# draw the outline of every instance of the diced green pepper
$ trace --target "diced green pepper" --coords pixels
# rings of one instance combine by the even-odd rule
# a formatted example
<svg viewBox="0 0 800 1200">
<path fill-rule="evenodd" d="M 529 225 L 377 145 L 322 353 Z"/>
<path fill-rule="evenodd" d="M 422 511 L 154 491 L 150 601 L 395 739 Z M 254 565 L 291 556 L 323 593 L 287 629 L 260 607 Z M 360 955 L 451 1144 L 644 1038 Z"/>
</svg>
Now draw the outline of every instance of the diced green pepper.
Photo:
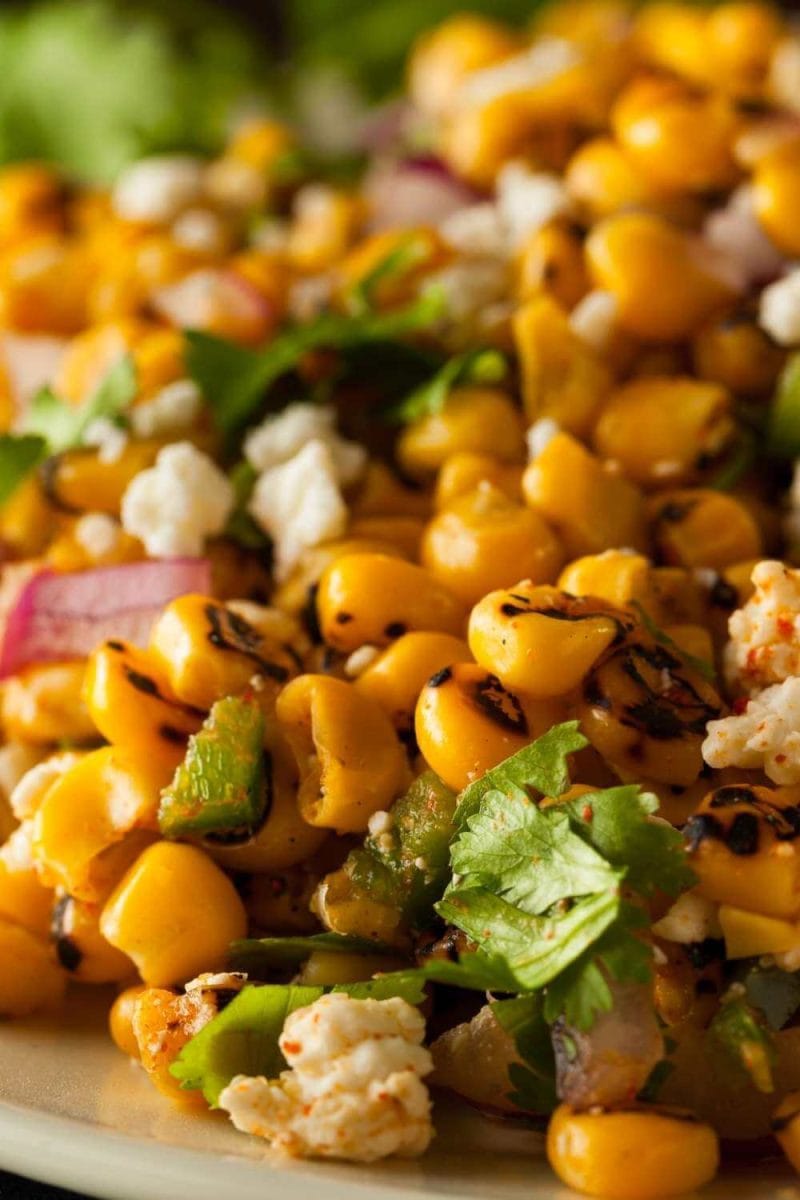
<svg viewBox="0 0 800 1200">
<path fill-rule="evenodd" d="M 724 1000 L 710 1026 L 710 1032 L 747 1073 L 756 1089 L 764 1093 L 770 1093 L 774 1090 L 773 1069 L 776 1057 L 774 1042 L 760 1012 L 748 1004 L 746 995 L 733 995 Z"/>
<path fill-rule="evenodd" d="M 216 702 L 199 732 L 190 738 L 185 759 L 177 769 L 171 784 L 162 793 L 158 819 L 161 832 L 167 838 L 224 833 L 255 828 L 261 818 L 266 800 L 263 745 L 264 721 L 260 707 L 253 698 L 230 696 Z"/>
</svg>

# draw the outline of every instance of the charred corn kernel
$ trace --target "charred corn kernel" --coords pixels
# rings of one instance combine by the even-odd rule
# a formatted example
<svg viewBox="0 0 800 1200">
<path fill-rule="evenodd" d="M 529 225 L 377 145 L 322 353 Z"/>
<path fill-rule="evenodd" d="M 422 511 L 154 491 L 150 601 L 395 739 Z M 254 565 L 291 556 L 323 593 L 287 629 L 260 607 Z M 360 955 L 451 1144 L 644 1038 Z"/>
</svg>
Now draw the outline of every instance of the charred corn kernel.
<svg viewBox="0 0 800 1200">
<path fill-rule="evenodd" d="M 568 433 L 558 433 L 529 465 L 523 476 L 523 493 L 527 504 L 544 517 L 559 535 L 570 557 L 598 553 L 610 548 L 623 547 L 639 548 L 645 544 L 643 500 L 638 488 L 627 480 L 606 470 L 598 459 Z"/>
<path fill-rule="evenodd" d="M 547 1157 L 554 1171 L 567 1186 L 589 1195 L 620 1200 L 653 1200 L 691 1192 L 714 1179 L 719 1163 L 718 1137 L 711 1126 L 701 1123 L 684 1111 L 645 1108 L 616 1111 L 576 1111 L 562 1103 L 551 1117 L 547 1135 Z"/>
<path fill-rule="evenodd" d="M 661 208 L 668 202 L 654 180 L 648 177 L 613 138 L 601 136 L 583 143 L 571 158 L 565 173 L 565 183 L 568 191 L 582 213 L 594 221 L 627 209 Z"/>
<path fill-rule="evenodd" d="M 65 197 L 64 186 L 52 169 L 43 164 L 27 163 L 6 165 L 0 172 L 0 243 L 11 246 L 28 237 L 59 232 L 63 224 L 63 204 Z"/>
<path fill-rule="evenodd" d="M 726 905 L 786 921 L 795 921 L 800 915 L 800 856 L 797 851 L 794 821 L 797 810 L 791 797 L 771 789 L 743 784 L 719 787 L 706 796 L 686 826 L 684 832 L 692 868 L 700 881 L 698 889 L 702 895 Z"/>
<path fill-rule="evenodd" d="M 701 674 L 670 649 L 641 636 L 629 636 L 628 640 L 599 661 L 583 680 L 577 711 L 582 729 L 606 762 L 624 779 L 645 778 L 686 787 L 697 778 L 703 766 L 701 748 L 707 722 L 719 716 L 722 706 L 719 696 Z"/>
<path fill-rule="evenodd" d="M 421 226 L 413 229 L 392 229 L 373 234 L 356 245 L 345 258 L 338 263 L 337 273 L 340 295 L 346 301 L 357 287 L 370 277 L 375 270 L 391 255 L 401 256 L 402 267 L 377 281 L 371 291 L 372 302 L 379 308 L 396 306 L 413 298 L 416 289 L 423 277 L 447 262 L 452 253 L 439 233 L 433 227 Z"/>
<path fill-rule="evenodd" d="M 447 507 L 456 498 L 473 491 L 479 484 L 486 482 L 502 492 L 511 500 L 519 500 L 522 494 L 521 489 L 522 468 L 504 463 L 493 456 L 474 451 L 460 451 L 447 457 L 440 468 L 437 478 L 434 496 L 434 505 L 437 511 Z"/>
<path fill-rule="evenodd" d="M 800 1171 L 800 1110 L 800 1092 L 791 1092 L 785 1096 L 776 1110 L 772 1122 L 772 1130 L 784 1153 L 796 1171 Z"/>
<path fill-rule="evenodd" d="M 58 960 L 72 978 L 81 982 L 98 984 L 124 981 L 135 974 L 134 964 L 124 953 L 109 944 L 100 932 L 99 921 L 101 906 L 69 896 L 63 896 L 56 904 L 53 912 L 51 934 Z"/>
<path fill-rule="evenodd" d="M 719 908 L 719 919 L 725 941 L 726 957 L 730 959 L 750 958 L 794 952 L 800 949 L 800 927 L 797 923 L 767 916 L 724 904 Z"/>
<path fill-rule="evenodd" d="M 203 852 L 192 846 L 159 841 L 145 850 L 124 875 L 102 910 L 100 928 L 106 940 L 131 958 L 146 985 L 160 987 L 191 979 L 202 971 L 217 970 L 225 965 L 230 942 L 245 936 L 247 922 L 243 904 L 230 880 Z"/>
<path fill-rule="evenodd" d="M 636 624 L 632 616 L 594 597 L 575 597 L 551 587 L 539 586 L 524 581 L 511 589 L 493 592 L 483 597 L 472 610 L 469 625 L 469 646 L 478 663 L 497 674 L 506 686 L 536 697 L 560 696 L 577 686 L 598 658 Z"/>
<path fill-rule="evenodd" d="M 458 791 L 537 737 L 559 719 L 555 705 L 548 701 L 521 701 L 519 697 L 505 688 L 496 674 L 480 665 L 461 662 L 445 668 L 430 679 L 421 691 L 415 713 L 415 733 L 421 753 L 432 770 L 450 787 Z"/>
<path fill-rule="evenodd" d="M 743 309 L 722 315 L 706 324 L 695 334 L 692 343 L 692 356 L 695 370 L 700 377 L 721 385 L 740 395 L 751 397 L 761 397 L 771 393 L 785 362 L 786 352 L 775 344 L 757 323 L 753 315 Z"/>
<path fill-rule="evenodd" d="M 44 882 L 58 885 L 71 895 L 90 902 L 102 901 L 135 857 L 155 835 L 160 793 L 171 777 L 158 762 L 139 753 L 124 752 L 116 747 L 104 747 L 85 756 L 53 783 L 35 814 L 33 829 L 33 855 Z"/>
<path fill-rule="evenodd" d="M 354 519 L 350 524 L 347 532 L 350 537 L 370 542 L 382 542 L 395 546 L 402 556 L 414 559 L 419 558 L 419 549 L 425 526 L 421 518 L 398 515 L 389 516 L 366 516 Z"/>
<path fill-rule="evenodd" d="M 573 561 L 562 571 L 557 581 L 558 589 L 576 596 L 597 597 L 619 607 L 627 605 L 636 600 L 646 606 L 650 585 L 651 566 L 648 559 L 642 555 L 622 550 L 610 549 L 599 554 L 586 556 Z"/>
<path fill-rule="evenodd" d="M 688 624 L 669 624 L 664 627 L 664 631 L 684 653 L 712 665 L 714 660 L 714 649 L 711 635 L 708 629 L 703 625 L 687 623 Z"/>
<path fill-rule="evenodd" d="M 87 323 L 88 294 L 90 271 L 85 252 L 79 244 L 44 237 L 36 240 L 28 240 L 7 250 L 0 261 L 0 319 L 4 327 L 31 333 L 46 333 L 68 336 L 78 333 Z"/>
<path fill-rule="evenodd" d="M 411 53 L 408 70 L 408 87 L 414 105 L 421 111 L 435 117 L 442 117 L 455 106 L 461 87 L 472 72 L 488 67 L 512 54 L 518 45 L 518 40 L 510 29 L 500 23 L 472 13 L 464 13 L 449 18 L 419 38 Z"/>
<path fill-rule="evenodd" d="M 792 217 L 800 200 L 800 142 L 792 141 L 760 159 L 755 168 L 752 178 L 754 211 L 761 225 L 770 238 L 782 252 L 793 257 L 800 254 L 800 231 Z"/>
<path fill-rule="evenodd" d="M 68 451 L 47 461 L 42 470 L 42 484 L 45 494 L 55 508 L 72 513 L 87 511 L 103 512 L 118 517 L 123 496 L 133 478 L 154 463 L 160 447 L 158 443 L 150 441 L 129 441 L 113 461 L 105 460 L 94 449 L 79 449 Z"/>
<path fill-rule="evenodd" d="M 622 148 L 643 173 L 665 189 L 686 190 L 700 193 L 730 187 L 739 173 L 732 154 L 733 142 L 740 128 L 741 120 L 732 104 L 724 97 L 713 94 L 700 94 L 675 81 L 646 78 L 632 82 L 616 101 L 612 115 L 612 127 Z"/>
<path fill-rule="evenodd" d="M 356 195 L 325 184 L 309 184 L 302 188 L 295 199 L 293 217 L 288 233 L 286 251 L 290 263 L 297 271 L 311 273 L 324 271 L 340 260 L 353 239 L 366 214 L 364 202 Z"/>
<path fill-rule="evenodd" d="M 596 353 L 572 331 L 566 314 L 550 296 L 540 296 L 519 307 L 513 319 L 514 340 L 521 367 L 523 403 L 528 420 L 532 422 L 544 417 L 554 419 L 559 426 L 579 436 L 588 435 L 599 409 L 611 388 L 611 376 L 609 370 Z"/>
<path fill-rule="evenodd" d="M 667 563 L 687 567 L 709 567 L 719 570 L 745 558 L 758 558 L 763 552 L 762 536 L 755 518 L 745 504 L 730 494 L 710 489 L 696 488 L 661 493 L 648 503 L 648 513 L 653 539 L 660 557 Z"/>
<path fill-rule="evenodd" d="M 328 836 L 328 830 L 312 826 L 305 821 L 298 805 L 298 773 L 294 763 L 286 761 L 290 755 L 278 753 L 272 759 L 267 808 L 262 825 L 249 840 L 231 844 L 210 839 L 204 842 L 204 850 L 226 870 L 259 873 L 280 872 L 307 860 L 319 850 Z"/>
<path fill-rule="evenodd" d="M 136 1054 L 152 1083 L 161 1093 L 185 1108 L 204 1109 L 207 1105 L 200 1090 L 183 1090 L 180 1083 L 170 1074 L 170 1067 L 183 1047 L 215 1016 L 217 1011 L 215 1003 L 201 991 L 192 991 L 182 995 L 156 986 L 141 990 L 133 1005 L 132 1030 L 137 1046 Z"/>
<path fill-rule="evenodd" d="M 349 653 L 365 644 L 384 646 L 410 630 L 437 631 L 460 635 L 466 616 L 462 603 L 425 568 L 386 555 L 372 554 L 351 554 L 332 562 L 320 579 L 317 600 L 318 619 L 324 641 L 335 649 Z"/>
<path fill-rule="evenodd" d="M 772 53 L 782 33 L 782 24 L 776 10 L 767 3 L 754 3 L 749 0 L 733 0 L 709 9 L 705 29 L 716 82 L 737 94 L 744 96 L 757 94 L 763 83 L 769 67 Z"/>
<path fill-rule="evenodd" d="M 177 765 L 185 753 L 186 738 L 200 728 L 204 714 L 177 700 L 161 672 L 161 664 L 157 656 L 127 643 L 112 640 L 103 643 L 93 652 L 87 664 L 84 695 L 91 716 L 97 728 L 110 743 L 135 749 L 158 758 L 161 763 Z"/>
<path fill-rule="evenodd" d="M 583 252 L 583 237 L 580 228 L 558 221 L 552 221 L 533 233 L 522 247 L 517 266 L 517 295 L 522 302 L 531 299 L 541 292 L 547 292 L 566 309 L 574 307 L 590 288 Z"/>
<path fill-rule="evenodd" d="M 395 945 L 402 938 L 398 930 L 403 916 L 396 907 L 381 903 L 373 897 L 353 888 L 352 881 L 345 871 L 341 869 L 327 875 L 319 884 L 313 896 L 312 908 L 327 929 L 336 933 L 365 938 L 388 945 Z"/>
<path fill-rule="evenodd" d="M 44 938 L 38 937 L 22 926 L 0 918 L 0 960 L 4 964 L 0 975 L 0 1015 L 8 1017 L 22 1017 L 37 1011 L 56 1007 L 62 999 L 66 983 L 66 974 L 57 963 L 52 948 Z"/>
<path fill-rule="evenodd" d="M 287 648 L 234 610 L 206 596 L 193 594 L 181 597 L 167 605 L 153 627 L 148 652 L 156 673 L 156 685 L 163 678 L 169 694 L 182 704 L 208 710 L 216 700 L 241 692 L 256 675 L 274 691 L 297 672 L 297 662 L 291 648 Z"/>
<path fill-rule="evenodd" d="M 34 935 L 44 938 L 48 936 L 54 899 L 53 891 L 41 882 L 32 857 L 30 845 L 30 826 L 26 822 L 26 827 L 12 835 L 0 849 L 0 919 L 22 925 Z"/>
<path fill-rule="evenodd" d="M 0 696 L 0 719 L 7 738 L 38 744 L 56 743 L 64 739 L 79 742 L 93 741 L 97 735 L 92 719 L 80 697 L 85 675 L 86 666 L 82 660 L 28 667 L 5 681 Z"/>
<path fill-rule="evenodd" d="M 211 568 L 212 592 L 216 599 L 224 603 L 244 597 L 258 602 L 270 594 L 272 583 L 270 572 L 264 557 L 231 540 L 219 538 L 206 543 L 205 555 L 209 560 Z"/>
<path fill-rule="evenodd" d="M 138 984 L 125 989 L 115 998 L 109 1013 L 109 1031 L 114 1042 L 120 1051 L 131 1059 L 139 1059 L 140 1055 L 138 1044 L 133 1027 L 133 1022 L 136 1004 L 144 989 L 144 985 Z"/>
<path fill-rule="evenodd" d="M 522 462 L 524 455 L 524 441 L 520 416 L 509 395 L 497 389 L 478 387 L 465 387 L 452 390 L 441 412 L 428 415 L 408 426 L 399 436 L 396 452 L 400 467 L 413 476 L 424 476 L 438 470 L 449 456 L 457 452 L 469 451 L 489 454 L 504 462 Z"/>
<path fill-rule="evenodd" d="M 510 585 L 522 576 L 537 584 L 553 581 L 565 557 L 558 540 L 544 520 L 534 511 L 510 500 L 498 489 L 484 482 L 474 491 L 456 499 L 427 525 L 422 545 L 421 561 L 432 574 L 466 605 L 474 604 L 489 590 Z"/>
<path fill-rule="evenodd" d="M 626 476 L 643 487 L 663 486 L 671 482 L 691 482 L 708 462 L 720 454 L 736 433 L 730 395 L 722 386 L 685 377 L 669 378 L 650 377 L 631 381 L 611 394 L 594 428 L 593 443 L 599 456 L 619 463 Z"/>
<path fill-rule="evenodd" d="M 55 520 L 55 514 L 35 474 L 22 481 L 0 509 L 0 541 L 16 556 L 22 558 L 32 558 L 42 553 L 52 536 Z"/>
<path fill-rule="evenodd" d="M 430 516 L 431 503 L 427 491 L 420 487 L 412 487 L 400 480 L 385 463 L 377 460 L 368 463 L 351 506 L 352 515 L 359 520 L 370 517 L 413 517 L 424 519 Z"/>
<path fill-rule="evenodd" d="M 407 965 L 407 960 L 397 957 L 374 955 L 345 954 L 325 951 L 314 951 L 300 969 L 295 981 L 298 985 L 313 986 L 329 986 L 371 979 L 374 974 L 400 970 Z"/>
<path fill-rule="evenodd" d="M 406 736 L 412 731 L 415 706 L 422 688 L 430 677 L 455 662 L 470 661 L 472 656 L 466 642 L 447 633 L 411 632 L 400 637 L 388 647 L 362 671 L 353 684 L 357 691 L 381 707 L 390 718 L 401 736 Z"/>
<path fill-rule="evenodd" d="M 660 217 L 644 213 L 623 213 L 603 220 L 591 230 L 586 243 L 587 262 L 595 285 L 612 293 L 618 304 L 617 317 L 621 328 L 643 339 L 670 342 L 691 336 L 702 321 L 731 300 L 735 290 L 704 258 L 697 244 L 684 233 Z"/>
<path fill-rule="evenodd" d="M 650 574 L 650 595 L 644 603 L 648 613 L 659 625 L 690 624 L 702 624 L 706 618 L 706 610 L 702 591 L 696 578 L 686 569 L 675 567 L 653 567 Z"/>
<path fill-rule="evenodd" d="M 349 555 L 377 555 L 404 558 L 396 545 L 371 539 L 347 538 L 340 541 L 326 543 L 308 550 L 304 553 L 298 565 L 287 580 L 272 595 L 273 602 L 283 611 L 294 614 L 313 608 L 318 582 L 331 564 Z"/>
<path fill-rule="evenodd" d="M 706 29 L 707 14 L 704 10 L 689 4 L 667 1 L 645 5 L 638 13 L 634 28 L 636 47 L 647 61 L 696 82 L 707 82 L 709 78 L 709 56 Z"/>
<path fill-rule="evenodd" d="M 300 777 L 298 800 L 301 815 L 309 824 L 343 833 L 365 832 L 371 814 L 388 807 L 408 780 L 404 753 L 389 719 L 379 706 L 343 681 L 323 675 L 303 675 L 289 683 L 278 696 L 276 714 L 282 731 L 295 757 Z"/>
</svg>

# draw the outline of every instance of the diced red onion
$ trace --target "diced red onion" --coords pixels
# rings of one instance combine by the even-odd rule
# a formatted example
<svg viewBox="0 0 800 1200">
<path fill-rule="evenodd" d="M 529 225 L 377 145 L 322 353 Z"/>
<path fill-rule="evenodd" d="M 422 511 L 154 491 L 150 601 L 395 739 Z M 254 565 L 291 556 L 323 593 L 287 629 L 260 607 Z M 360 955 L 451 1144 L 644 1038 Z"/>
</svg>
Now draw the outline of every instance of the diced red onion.
<svg viewBox="0 0 800 1200">
<path fill-rule="evenodd" d="M 178 328 L 203 330 L 227 336 L 246 342 L 258 342 L 268 333 L 275 319 L 273 305 L 245 278 L 231 269 L 204 268 L 193 272 L 177 282 L 157 289 L 151 298 L 155 311 Z"/>
<path fill-rule="evenodd" d="M 373 154 L 387 152 L 401 143 L 413 111 L 405 100 L 394 100 L 382 105 L 368 114 L 365 118 L 360 132 L 359 140 L 363 149 Z"/>
<path fill-rule="evenodd" d="M 7 375 L 13 399 L 18 410 L 23 408 L 36 392 L 44 385 L 52 382 L 59 368 L 68 344 L 66 339 L 46 335 L 17 333 L 6 331 L 0 334 L 0 361 Z"/>
<path fill-rule="evenodd" d="M 179 596 L 191 593 L 208 593 L 211 585 L 210 563 L 205 558 L 176 558 L 59 574 L 49 571 L 39 572 L 23 585 L 7 616 L 0 655 L 0 678 L 4 678 L 33 663 L 78 658 L 87 655 L 104 639 L 114 638 L 144 646 L 147 641 L 153 622 L 165 605 Z"/>
<path fill-rule="evenodd" d="M 744 291 L 755 285 L 762 286 L 778 277 L 784 268 L 785 260 L 759 224 L 753 206 L 751 189 L 746 186 L 738 188 L 731 196 L 726 206 L 712 212 L 706 219 L 703 229 L 704 240 L 728 265 Z"/>
<path fill-rule="evenodd" d="M 460 209 L 475 202 L 475 194 L 453 176 L 441 160 L 433 156 L 421 156 L 396 162 L 385 161 L 375 165 L 365 179 L 364 192 L 371 211 L 370 227 L 374 230 L 409 227 L 420 225 L 435 225 Z"/>
</svg>

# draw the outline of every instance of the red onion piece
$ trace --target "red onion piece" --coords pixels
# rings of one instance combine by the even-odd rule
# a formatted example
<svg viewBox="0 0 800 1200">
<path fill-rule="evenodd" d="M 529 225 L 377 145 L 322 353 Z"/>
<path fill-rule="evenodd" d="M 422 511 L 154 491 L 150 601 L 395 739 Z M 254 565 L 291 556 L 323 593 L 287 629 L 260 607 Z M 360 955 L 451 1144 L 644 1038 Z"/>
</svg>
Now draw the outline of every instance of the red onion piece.
<svg viewBox="0 0 800 1200">
<path fill-rule="evenodd" d="M 178 328 L 204 330 L 248 343 L 261 341 L 270 330 L 275 320 L 274 306 L 248 280 L 233 270 L 210 267 L 197 270 L 176 282 L 157 289 L 151 297 L 152 306 L 159 315 Z"/>
<path fill-rule="evenodd" d="M 115 566 L 72 573 L 39 572 L 22 587 L 7 617 L 0 655 L 0 678 L 5 678 L 32 663 L 80 658 L 88 654 L 104 639 L 114 638 L 144 645 L 148 638 L 153 622 L 167 603 L 186 593 L 208 593 L 212 584 L 209 560 L 200 558 L 176 558 Z"/>
<path fill-rule="evenodd" d="M 455 178 L 441 160 L 433 156 L 421 156 L 396 162 L 383 161 L 372 168 L 365 181 L 364 192 L 371 211 L 370 228 L 376 230 L 437 224 L 456 211 L 475 202 L 475 193 Z"/>
<path fill-rule="evenodd" d="M 23 409 L 27 403 L 42 386 L 52 382 L 60 366 L 68 343 L 66 339 L 41 334 L 26 334 L 4 331 L 0 336 L 0 361 L 8 379 L 17 410 Z"/>
</svg>

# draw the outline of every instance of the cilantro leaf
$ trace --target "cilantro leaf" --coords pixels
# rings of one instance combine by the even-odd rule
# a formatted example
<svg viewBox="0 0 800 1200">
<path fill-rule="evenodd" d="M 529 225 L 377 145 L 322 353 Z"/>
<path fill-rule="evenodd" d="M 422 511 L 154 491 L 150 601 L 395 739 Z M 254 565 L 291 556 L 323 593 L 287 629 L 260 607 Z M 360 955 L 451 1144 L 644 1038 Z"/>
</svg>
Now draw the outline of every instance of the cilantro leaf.
<svg viewBox="0 0 800 1200">
<path fill-rule="evenodd" d="M 351 315 L 325 312 L 309 323 L 288 329 L 263 350 L 248 349 L 199 331 L 187 331 L 185 335 L 187 346 L 186 358 L 188 372 L 206 397 L 220 432 L 233 436 L 264 407 L 263 402 L 273 384 L 281 377 L 297 367 L 305 355 L 313 350 L 336 350 L 373 342 L 392 340 L 427 327 L 434 323 L 443 309 L 443 295 L 436 291 L 430 291 L 406 307 L 386 312 Z"/>
<path fill-rule="evenodd" d="M 734 992 L 724 999 L 709 1027 L 709 1032 L 746 1073 L 757 1090 L 766 1094 L 774 1091 L 773 1069 L 777 1056 L 773 1039 L 761 1013 L 748 1004 L 746 995 Z"/>
<path fill-rule="evenodd" d="M 245 460 L 235 466 L 229 474 L 229 478 L 234 490 L 234 507 L 224 531 L 225 536 L 233 540 L 246 549 L 255 550 L 266 550 L 271 545 L 270 540 L 263 532 L 249 513 L 247 508 L 258 476 L 256 470 Z"/>
<path fill-rule="evenodd" d="M 432 378 L 419 386 L 398 405 L 387 412 L 389 419 L 401 424 L 411 423 L 426 416 L 440 413 L 445 406 L 451 389 L 468 383 L 497 383 L 503 380 L 509 371 L 505 357 L 498 351 L 490 349 L 474 349 L 450 358 L 436 373 Z"/>
<path fill-rule="evenodd" d="M 30 472 L 42 461 L 46 453 L 45 439 L 37 435 L 23 435 L 5 434 L 0 437 L 0 504 L 6 503 Z"/>
<path fill-rule="evenodd" d="M 38 435 L 44 439 L 52 455 L 80 445 L 91 422 L 103 418 L 114 422 L 121 417 L 135 396 L 137 385 L 135 364 L 131 355 L 125 354 L 111 367 L 87 401 L 79 407 L 69 404 L 57 397 L 49 387 L 42 388 L 33 399 L 26 420 L 26 432 Z"/>
<path fill-rule="evenodd" d="M 555 1076 L 555 1062 L 549 1026 L 544 1016 L 541 996 L 533 994 L 491 1003 L 492 1012 L 501 1027 L 513 1038 L 517 1050 L 525 1065 L 513 1062 L 509 1067 L 509 1079 L 514 1088 L 509 1097 L 519 1108 L 538 1114 L 550 1113 L 557 1103 Z"/>
<path fill-rule="evenodd" d="M 656 641 L 671 651 L 688 666 L 702 676 L 705 680 L 713 685 L 716 679 L 716 674 L 713 664 L 686 651 L 657 624 L 638 601 L 632 600 L 630 604 L 638 613 L 641 620 L 647 631 Z"/>
<path fill-rule="evenodd" d="M 800 352 L 790 355 L 778 380 L 768 417 L 766 435 L 766 446 L 769 453 L 777 457 L 786 458 L 793 458 L 800 454 Z"/>
<path fill-rule="evenodd" d="M 527 795 L 529 790 L 534 790 L 543 796 L 558 796 L 568 789 L 570 782 L 567 760 L 569 754 L 579 751 L 588 745 L 588 741 L 579 730 L 577 721 L 569 721 L 554 727 L 535 741 L 487 772 L 461 793 L 455 816 L 456 825 L 462 829 L 478 809 L 487 792 L 497 790 L 508 795 Z"/>
<path fill-rule="evenodd" d="M 356 936 L 326 932 L 306 936 L 269 937 L 238 940 L 232 943 L 230 949 L 230 959 L 233 969 L 247 972 L 251 974 L 264 969 L 299 965 L 317 950 L 333 953 L 382 955 L 394 953 L 392 949 L 380 943 Z"/>
</svg>

